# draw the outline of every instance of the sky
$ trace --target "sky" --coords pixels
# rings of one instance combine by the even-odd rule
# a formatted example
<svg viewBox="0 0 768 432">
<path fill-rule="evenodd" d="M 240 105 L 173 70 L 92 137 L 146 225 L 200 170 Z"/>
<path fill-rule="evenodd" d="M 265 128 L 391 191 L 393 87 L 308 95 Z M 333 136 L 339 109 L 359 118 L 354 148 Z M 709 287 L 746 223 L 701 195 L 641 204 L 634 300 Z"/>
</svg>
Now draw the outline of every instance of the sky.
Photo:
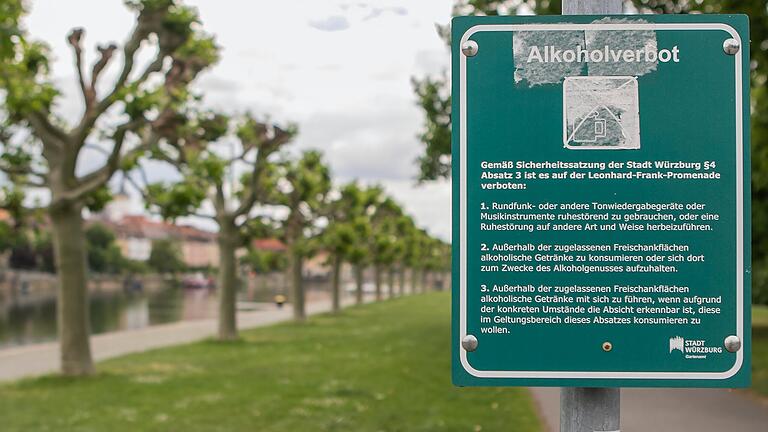
<svg viewBox="0 0 768 432">
<path fill-rule="evenodd" d="M 267 115 L 276 122 L 297 122 L 301 133 L 291 146 L 296 150 L 317 149 L 323 151 L 338 184 L 355 179 L 370 184 L 379 183 L 415 217 L 418 224 L 440 238 L 450 241 L 451 223 L 450 217 L 451 197 L 449 180 L 418 185 L 415 181 L 418 171 L 415 161 L 423 147 L 417 139 L 424 121 L 411 86 L 411 78 L 440 74 L 449 66 L 449 52 L 435 32 L 435 24 L 446 24 L 450 18 L 452 0 L 387 0 L 365 1 L 321 0 L 270 1 L 260 0 L 186 0 L 185 4 L 198 7 L 205 32 L 213 34 L 222 48 L 221 61 L 199 78 L 195 88 L 203 93 L 205 106 L 235 114 L 247 111 L 260 116 Z M 133 26 L 133 15 L 120 0 L 32 0 L 30 14 L 25 22 L 31 35 L 48 43 L 55 58 L 52 73 L 63 94 L 56 112 L 67 118 L 75 118 L 81 109 L 70 49 L 64 39 L 73 26 L 86 29 L 84 46 L 93 62 L 96 44 L 115 42 L 121 45 Z M 100 154 L 85 155 L 84 165 L 97 164 Z M 160 169 L 148 170 L 158 178 L 173 175 Z M 142 208 L 136 196 L 136 209 Z"/>
</svg>

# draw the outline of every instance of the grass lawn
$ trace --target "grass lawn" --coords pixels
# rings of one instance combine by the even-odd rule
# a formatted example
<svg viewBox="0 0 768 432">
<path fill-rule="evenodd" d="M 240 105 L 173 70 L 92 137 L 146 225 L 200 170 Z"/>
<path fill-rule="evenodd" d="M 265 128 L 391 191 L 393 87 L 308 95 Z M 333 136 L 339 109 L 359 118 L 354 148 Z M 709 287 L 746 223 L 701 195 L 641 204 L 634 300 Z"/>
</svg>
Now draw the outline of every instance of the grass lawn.
<svg viewBox="0 0 768 432">
<path fill-rule="evenodd" d="M 241 342 L 225 344 L 208 341 L 123 357 L 100 364 L 98 377 L 75 380 L 47 377 L 0 386 L 0 428 L 3 432 L 56 430 L 103 431 L 169 430 L 174 431 L 231 431 L 235 430 L 307 432 L 318 431 L 538 431 L 541 427 L 528 394 L 522 389 L 454 388 L 450 382 L 449 323 L 449 297 L 447 293 L 415 296 L 346 310 L 341 316 L 324 315 L 312 318 L 305 324 L 284 324 L 246 332 Z"/>
<path fill-rule="evenodd" d="M 752 310 L 752 351 L 752 389 L 763 396 L 768 398 L 768 307 L 764 306 L 754 306 Z"/>
</svg>

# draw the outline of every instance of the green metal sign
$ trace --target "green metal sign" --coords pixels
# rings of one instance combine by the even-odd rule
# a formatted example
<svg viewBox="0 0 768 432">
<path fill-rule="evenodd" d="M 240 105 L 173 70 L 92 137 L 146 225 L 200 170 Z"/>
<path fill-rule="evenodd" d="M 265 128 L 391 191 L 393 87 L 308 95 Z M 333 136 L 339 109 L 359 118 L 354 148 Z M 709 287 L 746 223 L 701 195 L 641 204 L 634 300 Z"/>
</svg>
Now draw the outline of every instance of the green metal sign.
<svg viewBox="0 0 768 432">
<path fill-rule="evenodd" d="M 458 17 L 452 23 L 453 231 L 453 382 L 460 386 L 553 386 L 744 387 L 750 383 L 750 266 L 749 45 L 747 16 L 729 15 L 625 16 Z"/>
</svg>

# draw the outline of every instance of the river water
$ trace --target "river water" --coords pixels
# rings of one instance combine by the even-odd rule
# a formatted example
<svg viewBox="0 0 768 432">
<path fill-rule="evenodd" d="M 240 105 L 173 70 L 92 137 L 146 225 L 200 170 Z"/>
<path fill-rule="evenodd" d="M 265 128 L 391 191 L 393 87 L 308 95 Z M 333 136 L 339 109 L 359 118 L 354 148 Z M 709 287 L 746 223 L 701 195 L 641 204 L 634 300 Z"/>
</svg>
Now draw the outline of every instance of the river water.
<svg viewBox="0 0 768 432">
<path fill-rule="evenodd" d="M 122 330 L 136 329 L 154 325 L 190 320 L 213 318 L 217 315 L 217 300 L 216 291 L 212 289 L 196 289 L 182 288 L 170 283 L 150 293 L 140 292 L 120 292 L 92 295 L 90 299 L 90 309 L 92 333 L 96 334 Z M 44 300 L 19 304 L 0 304 L 0 349 L 37 343 L 54 341 L 57 337 L 56 306 L 56 298 L 49 298 Z M 266 307 L 265 303 L 272 302 L 275 293 L 284 289 L 272 287 L 261 286 L 239 292 L 238 309 L 255 310 Z M 314 286 L 315 291 L 321 288 Z"/>
</svg>

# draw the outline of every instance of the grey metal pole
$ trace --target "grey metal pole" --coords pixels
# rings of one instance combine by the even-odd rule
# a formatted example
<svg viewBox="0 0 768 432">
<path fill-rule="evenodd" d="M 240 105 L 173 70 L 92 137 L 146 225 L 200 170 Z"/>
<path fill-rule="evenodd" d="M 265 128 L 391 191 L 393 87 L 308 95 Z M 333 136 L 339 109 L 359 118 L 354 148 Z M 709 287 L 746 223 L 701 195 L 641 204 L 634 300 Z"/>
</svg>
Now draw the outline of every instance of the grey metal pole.
<svg viewBox="0 0 768 432">
<path fill-rule="evenodd" d="M 620 431 L 620 388 L 587 388 L 575 387 L 573 388 L 562 388 L 560 395 L 560 432 L 583 432 Z"/>
<path fill-rule="evenodd" d="M 620 431 L 620 388 L 562 388 L 560 398 L 560 432 L 569 432 Z M 593 14 L 598 15 L 622 13 L 622 0 L 562 0 L 562 15 L 576 15 Z"/>
<path fill-rule="evenodd" d="M 562 15 L 594 15 L 617 14 L 622 14 L 623 10 L 622 8 L 623 2 L 622 0 L 562 0 Z"/>
</svg>

